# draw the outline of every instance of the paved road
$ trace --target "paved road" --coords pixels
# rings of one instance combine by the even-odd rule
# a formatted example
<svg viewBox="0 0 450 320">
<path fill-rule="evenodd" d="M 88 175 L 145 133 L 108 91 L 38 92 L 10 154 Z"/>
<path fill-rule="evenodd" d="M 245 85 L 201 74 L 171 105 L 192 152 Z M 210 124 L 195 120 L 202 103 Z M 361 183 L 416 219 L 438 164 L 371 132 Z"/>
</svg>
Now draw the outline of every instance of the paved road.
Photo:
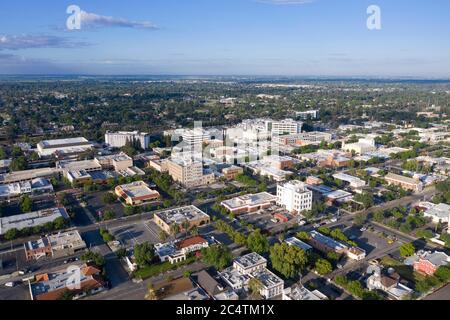
<svg viewBox="0 0 450 320">
<path fill-rule="evenodd" d="M 449 284 L 429 295 L 422 300 L 450 300 L 450 282 Z"/>
</svg>

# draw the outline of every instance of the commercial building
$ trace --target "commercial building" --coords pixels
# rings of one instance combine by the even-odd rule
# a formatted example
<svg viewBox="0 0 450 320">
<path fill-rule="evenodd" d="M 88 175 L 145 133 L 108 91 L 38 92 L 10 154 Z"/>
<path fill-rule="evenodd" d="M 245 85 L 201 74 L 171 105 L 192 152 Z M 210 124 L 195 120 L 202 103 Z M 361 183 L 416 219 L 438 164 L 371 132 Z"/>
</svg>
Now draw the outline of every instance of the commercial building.
<svg viewBox="0 0 450 320">
<path fill-rule="evenodd" d="M 203 165 L 202 161 L 200 161 L 189 159 L 188 160 L 177 158 L 172 158 L 167 161 L 167 165 L 168 173 L 171 175 L 172 179 L 187 188 L 197 187 L 214 183 L 215 179 L 214 173 L 208 173 L 203 170 Z"/>
<path fill-rule="evenodd" d="M 150 139 L 150 135 L 147 133 L 142 133 L 138 131 L 127 132 L 123 131 L 117 132 L 106 132 L 105 137 L 105 143 L 112 147 L 116 148 L 120 148 L 125 146 L 127 142 L 139 141 L 141 148 L 145 150 L 149 149 Z"/>
<path fill-rule="evenodd" d="M 388 183 L 390 185 L 394 185 L 399 186 L 405 189 L 417 192 L 421 191 L 423 188 L 423 183 L 413 178 L 408 177 L 392 173 L 388 173 L 384 178 Z"/>
<path fill-rule="evenodd" d="M 360 155 L 365 153 L 368 152 L 376 151 L 376 149 L 375 140 L 370 138 L 362 138 L 364 139 L 359 139 L 359 141 L 355 143 L 351 143 L 347 144 L 348 143 L 343 143 L 342 150 L 349 152 L 355 152 L 356 154 L 360 154 Z"/>
<path fill-rule="evenodd" d="M 240 196 L 227 200 L 222 201 L 221 204 L 224 207 L 231 213 L 236 214 L 248 213 L 257 211 L 271 206 L 276 203 L 277 197 L 269 193 L 265 192 L 254 194 L 249 194 Z"/>
<path fill-rule="evenodd" d="M 51 193 L 54 191 L 53 186 L 48 179 L 41 178 L 37 178 L 30 181 L 20 182 L 4 185 L 0 185 L 0 200 L 8 200 L 20 197 L 22 195 L 26 195 L 33 196 Z"/>
<path fill-rule="evenodd" d="M 289 135 L 284 135 L 273 137 L 273 142 L 283 145 L 289 145 L 300 146 L 312 144 L 319 144 L 324 141 L 327 142 L 331 141 L 332 137 L 331 133 L 319 132 L 305 132 L 297 134 Z"/>
<path fill-rule="evenodd" d="M 434 205 L 430 208 L 424 211 L 424 216 L 426 217 L 430 217 L 434 223 L 440 223 L 438 222 L 445 223 L 449 223 L 450 221 L 450 205 L 443 203 L 439 203 L 441 204 Z"/>
<path fill-rule="evenodd" d="M 199 251 L 209 246 L 209 242 L 201 236 L 195 236 L 178 241 L 165 243 L 161 243 L 155 244 L 155 252 L 158 256 L 162 262 L 168 261 L 173 264 L 186 260 L 188 254 L 190 253 Z"/>
<path fill-rule="evenodd" d="M 292 119 L 285 119 L 280 121 L 266 120 L 265 125 L 266 131 L 271 132 L 273 136 L 274 135 L 296 134 L 301 133 L 303 122 L 299 121 L 296 121 Z"/>
<path fill-rule="evenodd" d="M 189 229 L 195 226 L 200 226 L 205 225 L 210 223 L 210 217 L 205 213 L 196 207 L 192 205 L 188 206 L 177 208 L 155 213 L 154 216 L 154 222 L 163 230 L 167 233 L 171 235 L 171 226 L 175 224 L 179 226 L 181 232 L 184 229 L 183 223 L 186 222 L 189 224 L 188 229 Z"/>
<path fill-rule="evenodd" d="M 105 283 L 101 276 L 101 270 L 97 267 L 89 264 L 85 264 L 77 268 L 66 268 L 57 272 L 36 275 L 36 282 L 31 283 L 29 284 L 31 297 L 31 300 L 58 300 L 70 287 L 75 290 L 71 292 L 81 294 L 87 292 L 96 293 L 101 291 L 105 288 Z M 75 287 L 74 278 L 77 277 L 77 287 Z"/>
<path fill-rule="evenodd" d="M 309 233 L 310 235 L 309 243 L 315 248 L 323 252 L 335 252 L 339 254 L 344 254 L 348 250 L 347 246 L 331 238 L 326 236 L 321 233 L 314 230 Z"/>
<path fill-rule="evenodd" d="M 46 236 L 36 240 L 29 241 L 24 244 L 26 257 L 28 261 L 33 259 L 37 260 L 45 256 L 50 256 L 56 258 L 71 255 L 79 251 L 86 249 L 86 244 L 80 235 L 78 231 L 74 230 L 73 231 L 63 232 Z"/>
<path fill-rule="evenodd" d="M 227 180 L 235 180 L 238 175 L 243 173 L 243 169 L 242 167 L 231 165 L 233 166 L 227 167 L 222 169 L 222 173 Z"/>
<path fill-rule="evenodd" d="M 253 252 L 237 258 L 233 262 L 233 266 L 224 270 L 220 274 L 221 278 L 234 290 L 247 290 L 249 281 L 253 278 L 257 279 L 261 285 L 259 294 L 266 299 L 269 299 L 282 294 L 284 286 L 284 281 L 266 268 L 267 266 L 267 260 L 263 257 L 256 253 Z"/>
<path fill-rule="evenodd" d="M 115 188 L 115 194 L 125 200 L 126 204 L 132 206 L 156 200 L 161 196 L 158 191 L 150 189 L 147 183 L 140 181 L 136 181 L 129 184 L 120 185 Z"/>
<path fill-rule="evenodd" d="M 105 156 L 99 156 L 95 158 L 95 161 L 104 169 L 111 169 L 116 171 L 117 172 L 126 171 L 128 168 L 133 167 L 133 159 L 126 154 L 122 152 L 118 154 L 109 155 Z"/>
<path fill-rule="evenodd" d="M 313 195 L 312 191 L 308 190 L 306 186 L 303 182 L 297 180 L 293 180 L 283 184 L 278 184 L 277 189 L 277 204 L 286 208 L 289 212 L 297 214 L 306 211 L 311 210 L 312 204 Z"/>
<path fill-rule="evenodd" d="M 66 211 L 62 206 L 57 208 L 47 209 L 34 212 L 11 216 L 0 218 L 0 235 L 4 235 L 8 230 L 15 229 L 20 230 L 26 228 L 31 228 L 42 225 L 46 223 L 51 222 L 61 217 L 65 219 L 70 219 Z"/>
<path fill-rule="evenodd" d="M 310 300 L 314 301 L 319 300 L 328 300 L 328 298 L 323 294 L 320 291 L 316 290 L 311 291 L 304 287 L 299 285 L 294 285 L 291 287 L 283 289 L 283 293 L 282 300 Z"/>
<path fill-rule="evenodd" d="M 304 111 L 296 112 L 296 116 L 301 119 L 303 120 L 312 119 L 317 119 L 319 116 L 319 110 L 306 110 L 308 111 Z"/>
<path fill-rule="evenodd" d="M 57 177 L 61 174 L 61 169 L 55 168 L 41 168 L 37 169 L 27 170 L 12 172 L 10 173 L 0 174 L 0 185 L 1 185 L 31 181 L 38 178 L 46 178 Z"/>
<path fill-rule="evenodd" d="M 57 157 L 64 156 L 76 155 L 85 152 L 90 149 L 93 148 L 93 144 L 83 137 L 79 137 L 75 138 L 71 138 L 51 140 L 46 140 L 42 141 L 37 144 L 37 151 L 40 157 L 46 157 L 56 155 Z"/>
<path fill-rule="evenodd" d="M 360 188 L 365 186 L 366 184 L 367 183 L 363 180 L 357 177 L 352 176 L 344 173 L 335 173 L 337 174 L 333 174 L 333 178 L 343 181 L 348 182 L 351 188 Z"/>
<path fill-rule="evenodd" d="M 294 246 L 307 252 L 309 252 L 313 249 L 312 248 L 311 246 L 295 237 L 291 237 L 286 239 L 283 241 L 289 245 L 290 245 Z"/>
</svg>

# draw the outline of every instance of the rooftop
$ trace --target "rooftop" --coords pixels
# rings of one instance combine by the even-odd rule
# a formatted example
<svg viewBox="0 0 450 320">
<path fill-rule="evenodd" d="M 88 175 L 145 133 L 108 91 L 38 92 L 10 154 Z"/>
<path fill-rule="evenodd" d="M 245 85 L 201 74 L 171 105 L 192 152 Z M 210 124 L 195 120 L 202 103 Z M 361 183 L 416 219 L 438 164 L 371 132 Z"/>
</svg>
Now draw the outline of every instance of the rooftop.
<svg viewBox="0 0 450 320">
<path fill-rule="evenodd" d="M 306 243 L 302 241 L 295 237 L 292 237 L 284 240 L 287 244 L 295 246 L 299 248 L 300 249 L 307 251 L 312 249 L 312 247 Z"/>
<path fill-rule="evenodd" d="M 346 250 L 347 246 L 341 243 L 314 230 L 310 232 L 310 236 L 315 240 L 321 243 L 331 249 L 336 250 L 334 251 Z"/>
<path fill-rule="evenodd" d="M 39 145 L 41 145 L 43 149 L 48 148 L 55 148 L 63 146 L 79 145 L 86 144 L 90 144 L 88 140 L 83 137 L 78 137 L 74 138 L 57 139 L 51 140 L 46 140 L 39 142 Z"/>
<path fill-rule="evenodd" d="M 247 268 L 264 263 L 268 263 L 266 259 L 260 255 L 254 252 L 245 255 L 237 258 L 234 261 L 234 263 L 240 265 L 243 269 Z"/>
<path fill-rule="evenodd" d="M 160 212 L 156 213 L 155 214 L 168 224 L 177 223 L 175 224 L 180 224 L 185 221 L 197 220 L 197 219 L 209 217 L 206 213 L 194 206 L 190 204 L 190 206 L 181 207 Z"/>
<path fill-rule="evenodd" d="M 229 208 L 234 209 L 242 207 L 251 206 L 255 206 L 270 202 L 276 201 L 277 197 L 267 192 L 263 192 L 255 194 L 250 194 L 236 197 L 222 202 L 223 205 L 228 207 Z"/>
</svg>

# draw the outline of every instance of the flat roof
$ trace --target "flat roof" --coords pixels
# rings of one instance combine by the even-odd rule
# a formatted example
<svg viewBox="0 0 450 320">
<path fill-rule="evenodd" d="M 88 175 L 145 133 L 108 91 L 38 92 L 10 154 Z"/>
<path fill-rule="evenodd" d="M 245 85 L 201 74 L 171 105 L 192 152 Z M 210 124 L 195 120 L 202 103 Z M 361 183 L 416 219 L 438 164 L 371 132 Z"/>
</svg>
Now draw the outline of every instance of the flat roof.
<svg viewBox="0 0 450 320">
<path fill-rule="evenodd" d="M 287 244 L 295 246 L 303 250 L 307 251 L 312 249 L 312 247 L 306 243 L 302 241 L 295 237 L 292 237 L 284 240 Z"/>
<path fill-rule="evenodd" d="M 55 148 L 59 146 L 77 145 L 84 144 L 90 144 L 88 140 L 86 138 L 82 137 L 77 137 L 73 138 L 56 139 L 50 140 L 44 140 L 38 143 L 44 148 Z"/>
<path fill-rule="evenodd" d="M 344 250 L 348 248 L 347 246 L 331 238 L 326 236 L 315 230 L 314 230 L 310 232 L 310 236 L 315 240 L 330 248 L 334 250 Z"/>
<path fill-rule="evenodd" d="M 193 205 L 188 205 L 190 206 L 186 206 L 155 213 L 161 219 L 168 224 L 177 223 L 175 224 L 180 224 L 185 221 L 196 220 L 202 218 L 209 218 L 209 216 L 201 210 Z"/>
<path fill-rule="evenodd" d="M 234 260 L 234 262 L 244 268 L 248 268 L 262 263 L 267 263 L 267 260 L 256 252 L 252 252 L 240 257 L 239 257 Z"/>
<path fill-rule="evenodd" d="M 128 197 L 133 198 L 139 198 L 156 195 L 156 194 L 160 195 L 157 191 L 150 189 L 148 185 L 145 182 L 141 181 L 137 181 L 132 183 L 118 186 Z"/>
<path fill-rule="evenodd" d="M 57 207 L 59 208 L 54 208 L 37 211 L 23 214 L 0 218 L 0 234 L 5 234 L 9 230 L 15 228 L 20 230 L 28 227 L 32 227 L 44 224 L 48 222 L 53 222 L 56 218 L 61 217 L 68 219 L 70 219 L 66 211 L 63 207 Z"/>
<path fill-rule="evenodd" d="M 267 269 L 263 269 L 253 274 L 254 277 L 260 281 L 265 288 L 270 288 L 277 285 L 284 284 L 284 281 L 279 277 Z"/>
<path fill-rule="evenodd" d="M 0 183 L 16 182 L 20 181 L 31 180 L 35 178 L 43 177 L 47 177 L 55 174 L 60 172 L 60 169 L 47 167 L 49 168 L 43 168 L 27 170 L 19 171 L 3 174 L 0 175 Z"/>
<path fill-rule="evenodd" d="M 239 207 L 255 206 L 271 202 L 276 201 L 277 197 L 267 192 L 260 192 L 262 193 L 253 194 L 249 194 L 241 196 L 236 197 L 228 200 L 222 201 L 222 204 L 232 209 L 241 208 Z"/>
</svg>

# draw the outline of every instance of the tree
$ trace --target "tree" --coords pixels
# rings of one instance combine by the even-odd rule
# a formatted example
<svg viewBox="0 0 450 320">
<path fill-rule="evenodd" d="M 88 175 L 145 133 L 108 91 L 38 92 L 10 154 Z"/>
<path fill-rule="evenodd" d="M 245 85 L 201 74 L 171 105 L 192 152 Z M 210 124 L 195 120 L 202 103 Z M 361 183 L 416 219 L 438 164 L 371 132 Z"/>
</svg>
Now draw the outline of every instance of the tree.
<svg viewBox="0 0 450 320">
<path fill-rule="evenodd" d="M 217 245 L 213 245 L 207 248 L 202 249 L 202 257 L 205 263 L 213 265 L 216 269 L 220 270 L 228 266 L 231 262 L 233 257 L 230 249 L 226 246 L 221 244 Z"/>
<path fill-rule="evenodd" d="M 295 246 L 291 246 L 285 243 L 279 244 L 278 243 L 270 248 L 270 257 L 273 268 L 285 277 L 287 278 L 291 278 L 298 274 L 299 271 L 305 268 L 308 262 L 308 258 L 305 251 Z"/>
<path fill-rule="evenodd" d="M 247 246 L 250 250 L 259 254 L 265 253 L 269 251 L 269 244 L 268 239 L 261 234 L 260 230 L 255 230 L 248 236 L 247 241 Z"/>
<path fill-rule="evenodd" d="M 168 236 L 166 232 L 162 230 L 159 232 L 159 236 L 161 240 L 162 241 L 164 242 L 167 238 Z"/>
<path fill-rule="evenodd" d="M 58 201 L 61 205 L 66 206 L 69 204 L 69 201 L 67 193 L 63 192 L 59 193 L 58 192 L 57 199 Z"/>
<path fill-rule="evenodd" d="M 102 200 L 106 205 L 109 205 L 113 203 L 117 200 L 117 197 L 111 193 L 109 192 L 108 192 L 103 195 Z"/>
<path fill-rule="evenodd" d="M 361 213 L 354 215 L 353 224 L 356 226 L 361 226 L 365 223 L 366 219 L 366 215 L 362 213 Z"/>
<path fill-rule="evenodd" d="M 7 155 L 4 149 L 5 148 L 0 147 L 0 160 L 3 160 L 7 158 Z"/>
<path fill-rule="evenodd" d="M 145 242 L 141 244 L 136 244 L 134 247 L 134 255 L 137 265 L 142 268 L 150 264 L 153 260 L 155 256 L 154 246 L 147 242 Z"/>
<path fill-rule="evenodd" d="M 176 236 L 180 231 L 180 226 L 176 223 L 174 223 L 170 225 L 170 231 L 171 235 Z"/>
<path fill-rule="evenodd" d="M 105 263 L 105 258 L 99 253 L 88 250 L 90 251 L 87 251 L 81 255 L 81 260 L 86 261 L 92 261 L 96 265 L 99 267 L 103 267 Z"/>
<path fill-rule="evenodd" d="M 11 162 L 9 167 L 11 171 L 19 171 L 26 170 L 28 166 L 28 164 L 25 157 L 21 156 L 17 158 L 14 158 Z"/>
<path fill-rule="evenodd" d="M 413 256 L 416 250 L 415 246 L 411 243 L 404 243 L 406 244 L 402 244 L 399 249 L 400 251 L 401 256 L 406 257 Z"/>
<path fill-rule="evenodd" d="M 373 205 L 374 203 L 374 199 L 373 194 L 365 192 L 364 193 L 355 195 L 355 201 L 362 203 L 365 209 L 366 209 Z"/>
<path fill-rule="evenodd" d="M 19 203 L 22 213 L 27 213 L 32 211 L 32 207 L 33 203 L 31 199 L 30 199 L 28 195 L 24 195 L 20 198 Z"/>
<path fill-rule="evenodd" d="M 384 214 L 383 210 L 379 209 L 377 209 L 373 214 L 373 220 L 377 222 L 382 222 L 384 218 Z"/>
<path fill-rule="evenodd" d="M 104 211 L 103 215 L 103 219 L 104 221 L 109 220 L 115 219 L 116 215 L 113 210 L 108 209 Z"/>
<path fill-rule="evenodd" d="M 146 292 L 145 299 L 148 300 L 158 300 L 157 292 L 152 284 L 149 284 L 148 287 L 147 294 Z"/>
<path fill-rule="evenodd" d="M 192 236 L 196 236 L 199 235 L 199 230 L 197 226 L 193 226 L 190 230 L 190 232 Z"/>
<path fill-rule="evenodd" d="M 256 278 L 251 278 L 248 283 L 248 287 L 252 297 L 258 297 L 262 288 L 262 284 L 260 280 Z"/>
<path fill-rule="evenodd" d="M 19 233 L 18 229 L 14 228 L 12 229 L 10 229 L 5 233 L 4 238 L 9 241 L 12 240 L 16 239 L 19 235 Z"/>
<path fill-rule="evenodd" d="M 324 259 L 320 258 L 315 262 L 315 270 L 321 275 L 325 275 L 331 272 L 332 270 L 332 266 L 330 262 Z"/>
</svg>

